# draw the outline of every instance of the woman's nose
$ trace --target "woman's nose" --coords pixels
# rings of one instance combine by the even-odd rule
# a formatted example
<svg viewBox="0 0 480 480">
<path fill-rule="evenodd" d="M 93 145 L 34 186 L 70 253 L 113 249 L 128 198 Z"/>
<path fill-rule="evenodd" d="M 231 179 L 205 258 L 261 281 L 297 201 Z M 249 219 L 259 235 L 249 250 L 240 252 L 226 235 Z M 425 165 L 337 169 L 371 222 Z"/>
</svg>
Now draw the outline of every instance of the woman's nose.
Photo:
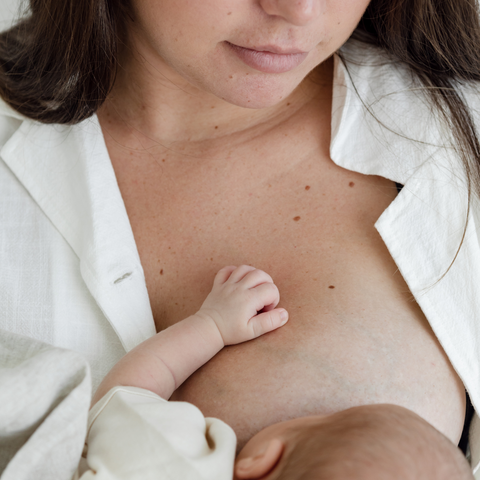
<svg viewBox="0 0 480 480">
<path fill-rule="evenodd" d="M 325 0 L 260 0 L 261 6 L 266 13 L 270 15 L 274 15 L 282 17 L 287 21 L 297 26 L 305 26 L 320 15 L 324 1 Z"/>
</svg>

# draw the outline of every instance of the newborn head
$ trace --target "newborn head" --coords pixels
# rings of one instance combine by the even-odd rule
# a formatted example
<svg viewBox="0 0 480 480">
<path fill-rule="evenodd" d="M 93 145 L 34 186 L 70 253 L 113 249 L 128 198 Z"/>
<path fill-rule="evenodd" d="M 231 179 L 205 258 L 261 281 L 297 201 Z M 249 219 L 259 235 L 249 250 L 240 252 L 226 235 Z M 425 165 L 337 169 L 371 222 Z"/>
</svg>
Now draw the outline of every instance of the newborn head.
<svg viewBox="0 0 480 480">
<path fill-rule="evenodd" d="M 386 480 L 473 480 L 473 476 L 465 458 L 459 449 L 427 422 L 409 410 L 393 405 L 370 405 L 348 409 L 329 416 L 304 417 L 273 425 L 261 431 L 248 442 L 237 457 L 235 468 L 235 479 L 290 480 Z"/>
</svg>

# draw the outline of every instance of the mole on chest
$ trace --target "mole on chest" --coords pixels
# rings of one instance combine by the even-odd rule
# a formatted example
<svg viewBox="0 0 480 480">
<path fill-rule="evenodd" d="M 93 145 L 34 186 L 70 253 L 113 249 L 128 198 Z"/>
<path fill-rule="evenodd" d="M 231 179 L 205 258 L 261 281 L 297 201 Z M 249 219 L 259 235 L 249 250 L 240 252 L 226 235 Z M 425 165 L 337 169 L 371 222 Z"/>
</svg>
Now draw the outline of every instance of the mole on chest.
<svg viewBox="0 0 480 480">
<path fill-rule="evenodd" d="M 217 175 L 218 181 L 178 177 L 176 182 L 162 183 L 162 178 L 152 178 L 152 190 L 146 187 L 139 197 L 124 197 L 142 262 L 157 329 L 163 329 L 197 311 L 210 291 L 215 273 L 223 266 L 249 264 L 266 271 L 273 277 L 280 291 L 280 305 L 290 312 L 290 320 L 287 327 L 252 342 L 225 349 L 189 379 L 172 398 L 194 402 L 206 415 L 222 418 L 234 428 L 241 442 L 267 424 L 298 416 L 333 411 L 360 403 L 385 402 L 401 404 L 425 416 L 429 410 L 438 416 L 429 420 L 455 437 L 462 414 L 462 386 L 418 306 L 412 302 L 409 290 L 373 224 L 398 194 L 394 183 L 379 177 L 369 177 L 342 169 L 329 162 L 321 169 L 314 161 L 298 165 L 294 172 L 279 169 L 278 174 L 262 175 L 252 170 L 236 174 L 235 180 Z M 441 401 L 439 391 L 449 392 L 448 404 L 458 406 L 449 425 L 440 422 L 442 410 L 433 407 Z M 275 399 L 274 403 L 265 404 L 265 398 Z"/>
<path fill-rule="evenodd" d="M 235 163 L 229 166 L 229 175 L 222 175 L 217 171 L 215 177 L 202 180 L 201 174 L 177 175 L 169 182 L 166 174 L 143 179 L 145 187 L 130 197 L 128 188 L 124 188 L 124 198 L 145 273 L 147 286 L 157 329 L 162 329 L 196 312 L 209 292 L 216 272 L 226 265 L 248 264 L 264 270 L 272 276 L 280 289 L 281 305 L 288 309 L 333 311 L 341 303 L 349 309 L 349 288 L 361 281 L 359 274 L 367 263 L 372 276 L 381 279 L 380 284 L 399 288 L 391 278 L 396 268 L 374 226 L 377 219 L 395 198 L 397 193 L 394 183 L 381 177 L 367 176 L 346 170 L 321 156 L 307 157 L 292 169 L 279 166 L 278 171 L 257 163 L 237 168 Z"/>
<path fill-rule="evenodd" d="M 363 194 L 366 186 L 359 186 L 358 175 L 341 170 L 346 175 L 341 184 L 327 187 L 321 182 L 309 181 L 278 184 L 267 183 L 260 192 L 247 191 L 248 202 L 240 206 L 235 191 L 222 205 L 217 197 L 206 202 L 192 202 L 187 198 L 154 215 L 134 218 L 132 224 L 143 264 L 157 327 L 163 328 L 195 312 L 200 306 L 210 289 L 215 273 L 225 265 L 249 264 L 266 271 L 288 291 L 279 291 L 283 299 L 291 293 L 296 295 L 300 306 L 302 296 L 308 297 L 322 289 L 332 293 L 338 282 L 338 265 L 347 259 L 353 267 L 364 259 L 366 251 L 378 247 L 385 248 L 374 228 L 375 221 L 394 196 L 383 178 L 377 180 L 383 190 L 377 186 L 378 198 Z"/>
</svg>

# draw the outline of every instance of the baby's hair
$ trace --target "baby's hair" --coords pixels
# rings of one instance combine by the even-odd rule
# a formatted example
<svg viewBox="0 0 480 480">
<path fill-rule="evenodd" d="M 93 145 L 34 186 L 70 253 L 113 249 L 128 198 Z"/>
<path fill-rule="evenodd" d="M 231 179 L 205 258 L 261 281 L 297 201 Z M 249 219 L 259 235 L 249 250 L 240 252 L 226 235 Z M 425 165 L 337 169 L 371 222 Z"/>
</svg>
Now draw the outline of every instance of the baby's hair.
<svg viewBox="0 0 480 480">
<path fill-rule="evenodd" d="M 309 428 L 301 430 L 291 448 L 286 450 L 278 469 L 278 475 L 273 476 L 272 480 L 416 480 L 473 480 L 473 476 L 466 460 L 461 451 L 443 435 L 425 421 L 413 413 L 403 408 L 390 405 L 374 405 L 346 410 L 327 418 L 325 423 L 316 423 Z"/>
</svg>

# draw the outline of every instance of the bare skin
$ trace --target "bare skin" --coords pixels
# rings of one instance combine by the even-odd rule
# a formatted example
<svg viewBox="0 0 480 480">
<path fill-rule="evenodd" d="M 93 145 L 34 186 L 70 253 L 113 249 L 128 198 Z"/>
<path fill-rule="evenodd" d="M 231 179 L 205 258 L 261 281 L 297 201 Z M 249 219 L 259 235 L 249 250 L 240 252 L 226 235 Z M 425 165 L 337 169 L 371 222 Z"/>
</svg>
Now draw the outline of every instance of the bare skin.
<svg viewBox="0 0 480 480">
<path fill-rule="evenodd" d="M 394 184 L 387 179 L 350 172 L 334 164 L 329 157 L 332 66 L 331 58 L 318 67 L 315 82 L 308 77 L 289 90 L 291 76 L 273 85 L 280 93 L 277 100 L 256 98 L 257 110 L 245 110 L 233 86 L 228 105 L 210 93 L 202 82 L 190 78 L 170 89 L 173 105 L 169 104 L 168 90 L 157 105 L 159 85 L 150 85 L 151 75 L 140 76 L 141 68 L 128 71 L 140 87 L 132 98 L 122 75 L 99 117 L 141 257 L 157 330 L 163 329 L 196 312 L 209 292 L 211 278 L 224 265 L 250 264 L 270 273 L 283 295 L 279 306 L 288 310 L 290 318 L 288 325 L 253 342 L 227 347 L 189 379 L 174 393 L 173 400 L 186 400 L 200 407 L 204 414 L 225 420 L 237 433 L 240 448 L 257 432 L 270 424 L 301 416 L 328 414 L 354 406 L 375 403 L 389 403 L 403 406 L 421 415 L 456 444 L 461 435 L 465 408 L 464 389 L 376 230 L 373 224 L 398 194 Z M 280 8 L 290 3 L 273 0 L 259 3 L 263 9 L 276 8 L 290 22 L 301 22 Z M 331 42 L 329 56 L 347 37 Z M 152 66 L 154 55 L 145 48 L 142 52 Z M 226 3 L 247 4 L 242 0 L 230 0 Z M 175 104 L 184 117 L 176 115 Z M 171 65 L 165 71 L 173 76 Z"/>
<path fill-rule="evenodd" d="M 467 461 L 459 449 L 422 418 L 410 411 L 396 405 L 380 405 L 376 404 L 351 408 L 334 414 L 302 417 L 271 425 L 254 435 L 236 456 L 233 476 L 238 480 L 313 478 L 345 479 L 435 479 L 473 479 L 472 474 Z M 121 385 L 146 389 L 168 400 L 179 385 L 228 345 L 235 345 L 253 340 L 284 326 L 288 321 L 288 311 L 277 307 L 280 298 L 279 291 L 270 275 L 252 266 L 225 266 L 216 275 L 210 292 L 197 313 L 163 330 L 139 345 L 122 358 L 104 378 L 93 399 L 94 404 L 114 388 Z"/>
</svg>

